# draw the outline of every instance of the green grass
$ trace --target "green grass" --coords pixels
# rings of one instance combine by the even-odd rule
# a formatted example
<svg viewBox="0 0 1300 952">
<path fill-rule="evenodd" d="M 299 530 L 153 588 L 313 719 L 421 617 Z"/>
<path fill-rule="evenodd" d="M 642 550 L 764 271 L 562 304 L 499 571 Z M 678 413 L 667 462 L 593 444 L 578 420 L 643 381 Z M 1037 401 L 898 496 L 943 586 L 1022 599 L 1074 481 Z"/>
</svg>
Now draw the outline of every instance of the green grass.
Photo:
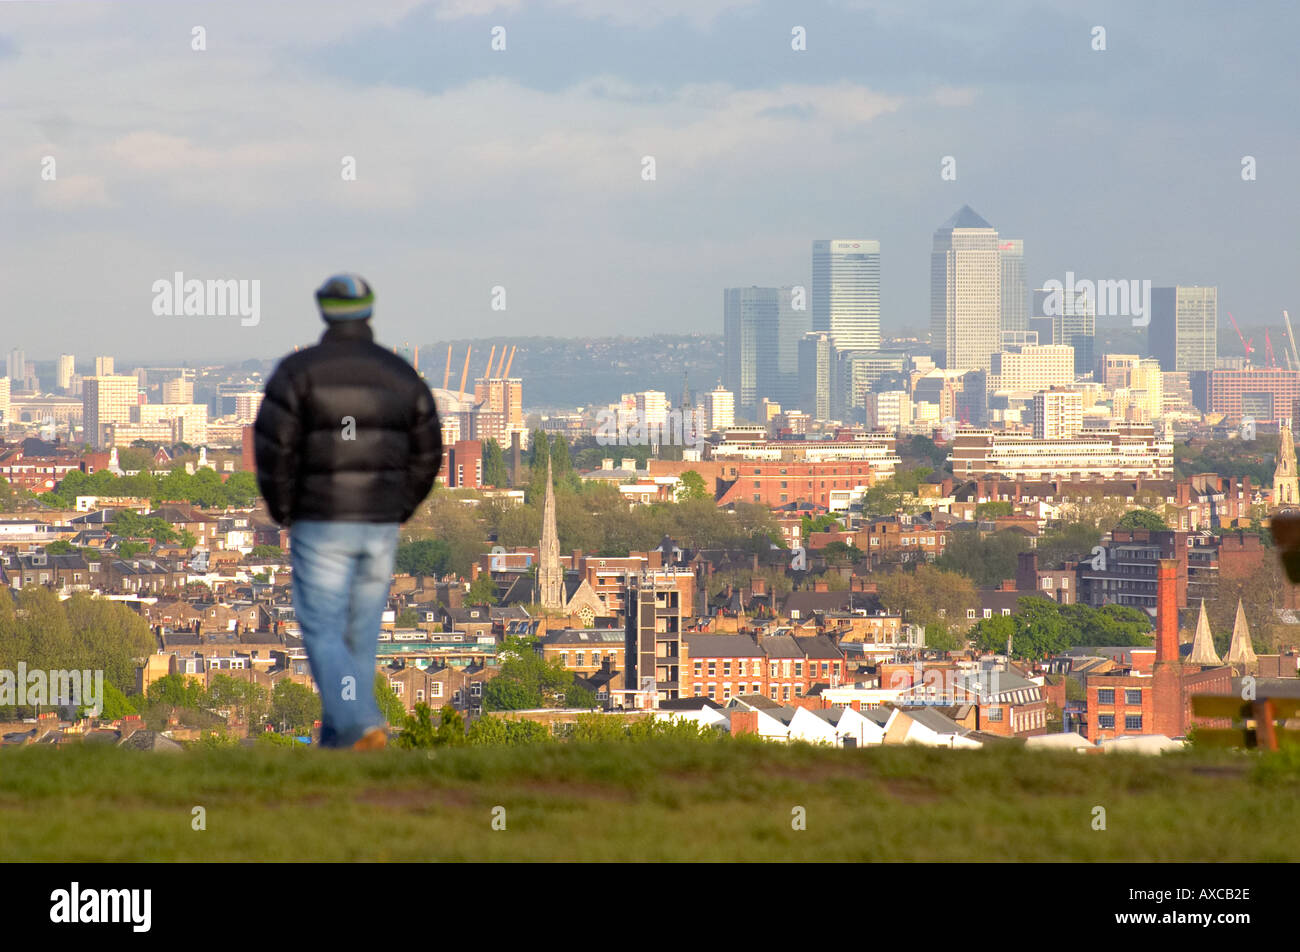
<svg viewBox="0 0 1300 952">
<path fill-rule="evenodd" d="M 1300 851 L 1293 813 L 1300 756 L 1195 753 L 1152 758 L 1031 752 L 1015 747 L 966 752 L 908 747 L 850 751 L 729 741 L 710 744 L 655 739 L 639 743 L 573 744 L 360 754 L 300 749 L 223 749 L 152 755 L 100 746 L 0 750 L 0 861 L 456 861 L 461 860 L 714 861 L 1291 861 Z M 206 809 L 206 831 L 191 829 L 193 807 Z M 1093 806 L 1105 807 L 1107 830 L 1093 830 Z M 806 810 L 806 830 L 792 830 L 792 808 Z M 505 807 L 506 830 L 492 830 L 492 810 Z"/>
</svg>

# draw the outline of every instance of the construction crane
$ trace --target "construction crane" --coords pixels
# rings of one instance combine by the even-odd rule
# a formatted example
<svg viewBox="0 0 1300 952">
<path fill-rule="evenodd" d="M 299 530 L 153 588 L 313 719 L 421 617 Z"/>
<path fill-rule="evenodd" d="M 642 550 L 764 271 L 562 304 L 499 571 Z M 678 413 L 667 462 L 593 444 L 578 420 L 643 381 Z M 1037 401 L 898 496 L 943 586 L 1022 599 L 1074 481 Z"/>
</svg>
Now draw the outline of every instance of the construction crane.
<svg viewBox="0 0 1300 952">
<path fill-rule="evenodd" d="M 1296 368 L 1300 369 L 1300 354 L 1297 354 L 1294 334 L 1292 328 L 1288 312 L 1284 308 L 1283 315 L 1290 348 L 1290 360 Z"/>
<path fill-rule="evenodd" d="M 1268 329 L 1266 327 L 1265 332 L 1265 365 L 1267 369 L 1274 369 L 1278 366 Z M 1288 363 L 1291 361 L 1288 353 L 1287 357 Z"/>
<path fill-rule="evenodd" d="M 1228 312 L 1229 319 L 1234 330 L 1242 344 L 1247 362 L 1249 362 L 1250 357 L 1254 350 L 1253 346 L 1253 337 L 1249 340 L 1246 339 L 1239 328 L 1231 312 Z"/>
</svg>

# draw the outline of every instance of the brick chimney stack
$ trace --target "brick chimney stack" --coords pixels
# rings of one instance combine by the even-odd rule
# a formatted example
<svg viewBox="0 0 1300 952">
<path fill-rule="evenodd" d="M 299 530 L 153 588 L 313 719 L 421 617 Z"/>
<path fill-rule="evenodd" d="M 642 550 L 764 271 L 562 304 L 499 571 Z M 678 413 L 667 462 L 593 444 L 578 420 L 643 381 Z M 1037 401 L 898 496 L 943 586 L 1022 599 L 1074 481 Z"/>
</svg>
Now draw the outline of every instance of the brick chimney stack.
<svg viewBox="0 0 1300 952">
<path fill-rule="evenodd" d="M 1161 559 L 1158 564 L 1157 590 L 1156 663 L 1167 662 L 1178 662 L 1180 658 L 1178 641 L 1177 561 L 1173 559 Z"/>
</svg>

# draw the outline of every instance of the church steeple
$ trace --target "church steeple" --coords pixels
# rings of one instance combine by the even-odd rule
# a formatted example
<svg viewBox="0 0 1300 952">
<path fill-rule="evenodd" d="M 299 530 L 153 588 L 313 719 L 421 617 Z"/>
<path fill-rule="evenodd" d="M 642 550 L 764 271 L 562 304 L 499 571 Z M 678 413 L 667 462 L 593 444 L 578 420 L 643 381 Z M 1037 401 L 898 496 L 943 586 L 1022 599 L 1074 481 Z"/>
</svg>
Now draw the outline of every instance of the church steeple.
<svg viewBox="0 0 1300 952">
<path fill-rule="evenodd" d="M 563 573 L 559 560 L 559 550 L 551 460 L 548 454 L 547 467 L 547 481 L 543 509 L 543 523 L 539 554 L 538 578 L 541 607 L 550 610 L 562 610 L 564 606 Z"/>
<path fill-rule="evenodd" d="M 1300 505 L 1300 475 L 1297 471 L 1297 460 L 1293 437 L 1289 423 L 1282 423 L 1279 428 L 1279 446 L 1273 483 L 1273 504 L 1278 507 Z"/>
<path fill-rule="evenodd" d="M 1207 616 L 1204 599 L 1202 599 L 1192 649 L 1187 659 L 1188 664 L 1219 667 L 1222 663 L 1214 647 Z"/>
<path fill-rule="evenodd" d="M 1242 603 L 1239 599 L 1231 642 L 1227 656 L 1225 660 L 1227 664 L 1239 668 L 1244 672 L 1252 671 L 1257 667 L 1258 663 L 1253 647 Z"/>
</svg>

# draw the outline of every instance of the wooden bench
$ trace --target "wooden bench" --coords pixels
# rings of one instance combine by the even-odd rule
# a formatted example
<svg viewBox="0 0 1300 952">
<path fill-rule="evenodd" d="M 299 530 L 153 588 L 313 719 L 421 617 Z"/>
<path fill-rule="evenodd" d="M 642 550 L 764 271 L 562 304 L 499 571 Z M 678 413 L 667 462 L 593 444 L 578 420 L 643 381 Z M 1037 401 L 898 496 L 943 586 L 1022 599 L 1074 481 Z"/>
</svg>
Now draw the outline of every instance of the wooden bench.
<svg viewBox="0 0 1300 952">
<path fill-rule="evenodd" d="M 1198 695 L 1191 698 L 1193 717 L 1241 722 L 1241 728 L 1195 728 L 1195 743 L 1212 747 L 1245 747 L 1274 751 L 1283 746 L 1300 746 L 1300 730 L 1281 727 L 1277 723 L 1297 716 L 1300 712 L 1300 697 L 1266 698 L 1249 701 L 1228 695 Z"/>
</svg>

